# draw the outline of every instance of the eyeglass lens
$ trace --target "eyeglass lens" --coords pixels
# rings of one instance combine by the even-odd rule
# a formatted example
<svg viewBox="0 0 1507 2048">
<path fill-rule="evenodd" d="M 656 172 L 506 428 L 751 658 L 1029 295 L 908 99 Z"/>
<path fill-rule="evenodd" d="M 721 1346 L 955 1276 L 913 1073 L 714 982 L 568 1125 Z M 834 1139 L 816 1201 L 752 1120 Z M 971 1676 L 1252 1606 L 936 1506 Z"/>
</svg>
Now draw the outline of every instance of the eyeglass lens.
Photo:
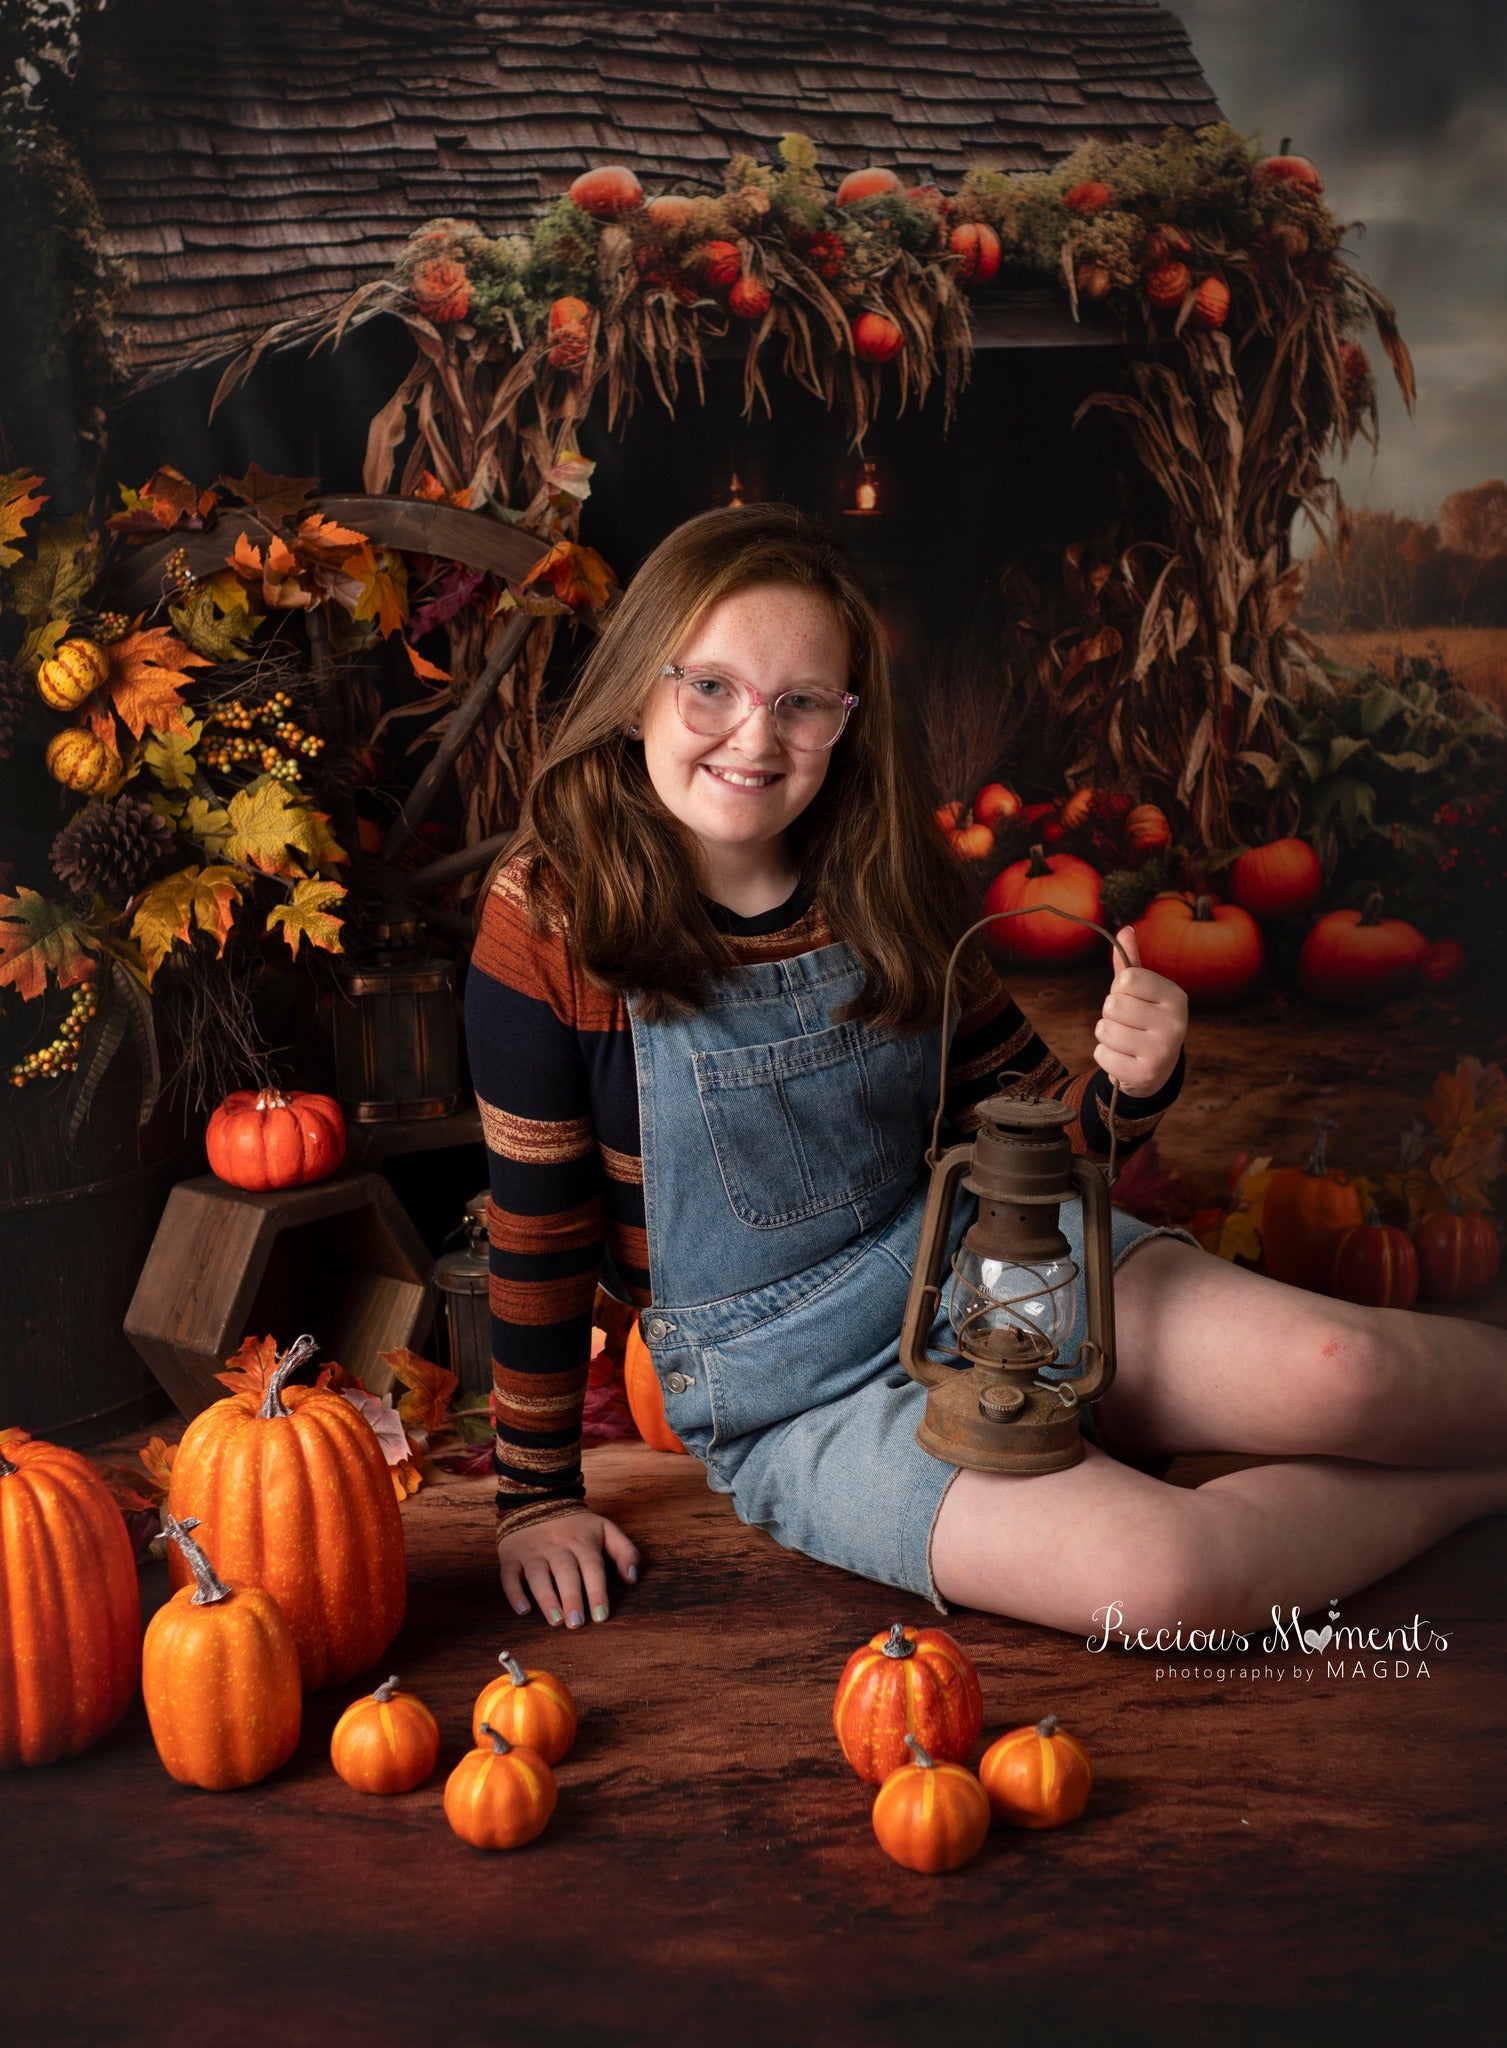
<svg viewBox="0 0 1507 2048">
<path fill-rule="evenodd" d="M 718 737 L 740 723 L 753 707 L 749 691 L 740 681 L 710 671 L 689 669 L 677 682 L 677 702 L 681 718 L 689 729 L 701 737 Z M 819 691 L 787 691 L 780 696 L 773 710 L 776 730 L 782 739 L 795 748 L 821 748 L 833 743 L 843 728 L 847 710 L 839 696 Z"/>
</svg>

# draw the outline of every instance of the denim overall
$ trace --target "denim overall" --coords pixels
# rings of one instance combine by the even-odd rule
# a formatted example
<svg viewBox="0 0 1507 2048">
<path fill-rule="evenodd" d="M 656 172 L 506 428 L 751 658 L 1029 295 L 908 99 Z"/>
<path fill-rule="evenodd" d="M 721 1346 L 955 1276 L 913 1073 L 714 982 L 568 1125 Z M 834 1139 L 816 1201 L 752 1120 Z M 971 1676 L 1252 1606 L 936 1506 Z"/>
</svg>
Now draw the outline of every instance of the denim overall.
<svg viewBox="0 0 1507 2048">
<path fill-rule="evenodd" d="M 927 1393 L 898 1363 L 899 1338 L 930 1180 L 925 1161 L 939 1089 L 940 1029 L 911 1039 L 831 1016 L 861 990 L 864 970 L 850 946 L 840 941 L 785 960 L 749 963 L 710 984 L 702 1010 L 649 1025 L 628 1004 L 636 1062 L 651 1300 L 639 1323 L 662 1389 L 668 1425 L 706 1468 L 711 1489 L 732 1494 L 737 1514 L 785 1546 L 878 1581 L 925 1595 L 946 1613 L 930 1572 L 930 1539 L 942 1498 L 958 1470 L 915 1443 Z M 1158 1230 L 1117 1209 L 1112 1212 L 1115 1257 Z M 960 1197 L 947 1243 L 949 1259 L 977 1214 L 977 1197 Z M 1061 1225 L 1081 1268 L 1081 1206 L 1072 1201 L 1061 1210 Z M 945 1290 L 927 1349 L 954 1348 Z M 1060 1355 L 1071 1361 L 1084 1333 L 1080 1285 L 1078 1318 Z"/>
</svg>

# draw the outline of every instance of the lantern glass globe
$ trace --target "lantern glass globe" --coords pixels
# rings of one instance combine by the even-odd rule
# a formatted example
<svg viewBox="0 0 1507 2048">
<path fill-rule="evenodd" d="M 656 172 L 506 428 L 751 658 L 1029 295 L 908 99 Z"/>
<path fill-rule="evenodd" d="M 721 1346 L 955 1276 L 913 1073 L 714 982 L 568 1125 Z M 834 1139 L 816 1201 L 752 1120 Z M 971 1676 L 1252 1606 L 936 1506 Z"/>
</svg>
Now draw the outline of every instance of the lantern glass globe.
<svg viewBox="0 0 1507 2048">
<path fill-rule="evenodd" d="M 1077 1265 L 1071 1258 L 1020 1264 L 986 1257 L 961 1246 L 953 1259 L 953 1277 L 948 1300 L 948 1315 L 954 1331 L 976 1345 L 990 1331 L 1022 1331 L 1045 1342 L 1054 1357 L 1060 1355 L 1074 1318 Z"/>
</svg>

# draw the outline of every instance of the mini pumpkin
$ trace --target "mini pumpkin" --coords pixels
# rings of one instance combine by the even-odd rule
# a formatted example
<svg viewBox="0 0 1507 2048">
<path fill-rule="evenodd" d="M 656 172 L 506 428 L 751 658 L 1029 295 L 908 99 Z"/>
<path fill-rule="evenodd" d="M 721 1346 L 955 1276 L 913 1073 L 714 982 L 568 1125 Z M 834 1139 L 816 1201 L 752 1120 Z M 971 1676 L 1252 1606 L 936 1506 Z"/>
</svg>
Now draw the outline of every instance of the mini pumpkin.
<svg viewBox="0 0 1507 2048">
<path fill-rule="evenodd" d="M 80 1753 L 119 1722 L 135 1692 L 140 1670 L 142 1637 L 140 1591 L 131 1542 L 120 1510 L 91 1463 L 76 1450 L 36 1439 L 19 1429 L 0 1432 L 0 1673 L 0 1769 L 43 1765 Z"/>
<path fill-rule="evenodd" d="M 903 332 L 898 323 L 885 314 L 866 310 L 858 316 L 852 328 L 855 352 L 861 360 L 883 364 L 900 352 L 904 342 Z"/>
<path fill-rule="evenodd" d="M 984 786 L 977 792 L 971 808 L 974 821 L 994 828 L 1003 820 L 1020 814 L 1023 808 L 1020 797 L 1008 786 L 998 783 L 991 783 Z"/>
<path fill-rule="evenodd" d="M 928 1874 L 959 1868 L 977 1854 L 988 1834 L 991 1802 L 975 1775 L 956 1763 L 935 1760 L 910 1732 L 903 1738 L 912 1758 L 887 1775 L 874 1800 L 872 1823 L 877 1840 L 891 1858 L 909 1869 Z"/>
<path fill-rule="evenodd" d="M 1460 1209 L 1457 1196 L 1452 1208 L 1430 1212 L 1418 1225 L 1413 1237 L 1419 1263 L 1421 1291 L 1426 1299 L 1443 1302 L 1474 1302 L 1489 1294 L 1500 1269 L 1501 1251 L 1496 1225 L 1489 1216 Z"/>
<path fill-rule="evenodd" d="M 109 658 L 104 649 L 86 638 L 63 640 L 52 656 L 39 664 L 36 678 L 38 693 L 50 708 L 62 712 L 73 711 L 107 680 L 110 672 Z"/>
<path fill-rule="evenodd" d="M 1226 324 L 1231 302 L 1229 286 L 1218 276 L 1210 276 L 1201 281 L 1195 294 L 1190 317 L 1193 326 L 1207 330 L 1218 330 Z"/>
<path fill-rule="evenodd" d="M 593 218 L 612 221 L 637 210 L 643 203 L 642 189 L 636 174 L 627 166 L 611 165 L 581 173 L 569 187 L 569 198 Z"/>
<path fill-rule="evenodd" d="M 54 734 L 45 751 L 45 766 L 54 780 L 79 794 L 102 795 L 112 792 L 123 771 L 121 757 L 86 727 L 68 727 Z"/>
<path fill-rule="evenodd" d="M 740 275 L 729 293 L 728 305 L 731 312 L 737 317 L 751 322 L 761 319 L 771 305 L 771 294 L 763 283 L 748 275 Z"/>
<path fill-rule="evenodd" d="M 967 1757 L 983 1728 L 982 1697 L 976 1670 L 962 1647 L 944 1630 L 928 1628 L 916 1630 L 897 1622 L 852 1653 L 839 1680 L 833 1707 L 833 1726 L 845 1757 L 861 1778 L 877 1785 L 906 1762 L 905 1736 L 916 1731 L 934 1754 L 953 1763 Z"/>
<path fill-rule="evenodd" d="M 983 927 L 984 948 L 998 968 L 1017 964 L 1064 965 L 1091 957 L 1099 943 L 1098 934 L 1088 927 L 1101 921 L 1100 876 L 1090 864 L 1066 852 L 1048 854 L 1036 843 L 1027 858 L 1007 865 L 991 882 L 982 899 L 982 914 L 1027 913 Z"/>
<path fill-rule="evenodd" d="M 346 1141 L 343 1113 L 335 1099 L 322 1094 L 266 1088 L 259 1091 L 239 1090 L 228 1095 L 211 1116 L 204 1141 L 211 1171 L 233 1186 L 254 1190 L 306 1185 L 335 1173 L 344 1161 Z"/>
<path fill-rule="evenodd" d="M 490 1746 L 475 1748 L 457 1764 L 447 1780 L 443 1800 L 446 1818 L 455 1833 L 474 1847 L 489 1850 L 510 1849 L 526 1845 L 541 1833 L 555 1809 L 558 1795 L 555 1778 L 547 1762 L 536 1752 L 510 1743 L 487 1723 L 480 1730 Z"/>
<path fill-rule="evenodd" d="M 1305 840 L 1288 836 L 1241 852 L 1229 867 L 1230 893 L 1239 905 L 1259 919 L 1272 919 L 1304 913 L 1316 903 L 1322 886 L 1322 869 L 1318 854 Z"/>
<path fill-rule="evenodd" d="M 1092 1765 L 1083 1745 L 1061 1728 L 1057 1715 L 1049 1715 L 1036 1724 L 1011 1730 L 991 1744 L 980 1761 L 979 1778 L 994 1817 L 1016 1827 L 1038 1830 L 1062 1825 L 1078 1817 L 1084 1810 L 1092 1784 Z"/>
<path fill-rule="evenodd" d="M 1002 258 L 1002 246 L 997 232 L 986 223 L 966 222 L 954 227 L 949 238 L 950 251 L 958 258 L 956 275 L 960 282 L 974 288 L 987 284 L 998 274 Z"/>
<path fill-rule="evenodd" d="M 588 303 L 576 296 L 564 295 L 552 301 L 548 316 L 548 330 L 551 336 L 557 335 L 561 330 L 591 323 L 592 310 Z"/>
<path fill-rule="evenodd" d="M 452 257 L 432 257 L 419 265 L 413 273 L 411 289 L 416 309 L 424 317 L 437 324 L 452 324 L 465 320 L 470 308 L 470 281 L 464 266 Z"/>
<path fill-rule="evenodd" d="M 989 825 L 976 821 L 972 824 L 959 828 L 952 834 L 951 843 L 954 854 L 961 860 L 978 860 L 987 858 L 994 850 L 994 834 Z"/>
<path fill-rule="evenodd" d="M 1275 155 L 1259 160 L 1253 165 L 1251 175 L 1255 185 L 1268 187 L 1290 185 L 1302 191 L 1317 194 L 1323 191 L 1323 181 L 1315 166 L 1307 157 L 1290 153 L 1288 140 L 1284 139 L 1281 151 Z"/>
<path fill-rule="evenodd" d="M 261 1588 L 224 1582 L 190 1533 L 199 1523 L 168 1514 L 163 1527 L 192 1576 L 192 1586 L 180 1587 L 148 1624 L 142 1649 L 142 1689 L 153 1739 L 165 1768 L 177 1781 L 210 1790 L 229 1790 L 259 1781 L 286 1761 L 296 1748 L 301 1728 L 302 1692 L 298 1649 L 278 1602 Z"/>
<path fill-rule="evenodd" d="M 1180 306 L 1190 287 L 1191 279 L 1187 266 L 1180 261 L 1164 260 L 1153 265 L 1144 274 L 1145 289 L 1151 304 L 1159 310 L 1170 311 Z"/>
<path fill-rule="evenodd" d="M 1107 209 L 1114 204 L 1113 194 L 1108 186 L 1097 180 L 1082 180 L 1070 187 L 1063 195 L 1063 204 L 1066 209 L 1082 216 L 1090 216 Z"/>
<path fill-rule="evenodd" d="M 1333 1125 L 1326 1120 L 1317 1120 L 1315 1141 L 1306 1166 L 1279 1169 L 1268 1184 L 1262 1205 L 1261 1232 L 1264 1263 L 1270 1277 L 1317 1292 L 1325 1292 L 1331 1277 L 1334 1242 L 1342 1231 L 1364 1221 L 1360 1197 L 1343 1173 L 1326 1165 L 1326 1136 Z"/>
<path fill-rule="evenodd" d="M 731 287 L 742 274 L 742 257 L 736 244 L 723 240 L 711 240 L 706 243 L 700 259 L 700 273 L 708 285 L 720 288 Z"/>
<path fill-rule="evenodd" d="M 838 187 L 834 201 L 838 208 L 847 208 L 864 199 L 890 192 L 902 191 L 901 181 L 894 171 L 884 167 L 872 166 L 846 174 Z"/>
<path fill-rule="evenodd" d="M 355 1790 L 376 1795 L 400 1794 L 414 1788 L 431 1775 L 438 1757 L 441 1736 L 433 1713 L 418 1697 L 401 1690 L 399 1678 L 393 1674 L 371 1693 L 352 1703 L 341 1715 L 331 1735 L 331 1761 L 338 1775 Z"/>
<path fill-rule="evenodd" d="M 570 1750 L 578 1728 L 577 1710 L 566 1682 L 546 1670 L 526 1668 L 506 1650 L 498 1656 L 505 1675 L 488 1683 L 475 1702 L 472 1718 L 473 1741 L 479 1746 L 483 1743 L 483 1730 L 488 1724 L 513 1743 L 537 1752 L 550 1766 L 560 1761 Z"/>
<path fill-rule="evenodd" d="M 685 1454 L 686 1447 L 670 1428 L 665 1417 L 663 1395 L 651 1355 L 635 1319 L 629 1331 L 624 1357 L 624 1386 L 630 1414 L 644 1442 L 656 1450 Z"/>
<path fill-rule="evenodd" d="M 1348 1225 L 1334 1240 L 1329 1291 L 1333 1296 L 1365 1305 L 1408 1309 L 1417 1297 L 1420 1281 L 1419 1264 L 1414 1244 L 1403 1230 L 1383 1223 L 1374 1203 L 1365 1223 Z"/>
<path fill-rule="evenodd" d="M 1172 835 L 1170 822 L 1161 808 L 1150 802 L 1131 807 L 1125 818 L 1123 828 L 1124 844 L 1133 861 L 1137 864 L 1147 859 L 1155 852 L 1171 844 Z"/>
</svg>

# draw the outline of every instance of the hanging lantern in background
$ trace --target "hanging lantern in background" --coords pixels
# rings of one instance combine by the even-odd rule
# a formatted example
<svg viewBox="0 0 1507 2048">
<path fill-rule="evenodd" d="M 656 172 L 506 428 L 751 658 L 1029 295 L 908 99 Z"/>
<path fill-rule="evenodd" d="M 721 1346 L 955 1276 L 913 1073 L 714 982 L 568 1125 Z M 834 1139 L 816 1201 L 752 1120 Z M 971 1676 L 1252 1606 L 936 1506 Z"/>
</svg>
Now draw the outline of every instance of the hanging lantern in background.
<svg viewBox="0 0 1507 2048">
<path fill-rule="evenodd" d="M 388 920 L 370 925 L 371 946 L 337 964 L 337 993 L 333 1014 L 338 1096 L 347 1118 L 358 1123 L 441 1117 L 456 1109 L 460 1090 L 459 1039 L 451 962 L 420 947 L 418 921 L 395 909 Z"/>
<path fill-rule="evenodd" d="M 850 516 L 870 516 L 880 513 L 880 497 L 876 464 L 871 460 L 865 459 L 854 492 L 853 505 L 848 509 Z"/>
</svg>

